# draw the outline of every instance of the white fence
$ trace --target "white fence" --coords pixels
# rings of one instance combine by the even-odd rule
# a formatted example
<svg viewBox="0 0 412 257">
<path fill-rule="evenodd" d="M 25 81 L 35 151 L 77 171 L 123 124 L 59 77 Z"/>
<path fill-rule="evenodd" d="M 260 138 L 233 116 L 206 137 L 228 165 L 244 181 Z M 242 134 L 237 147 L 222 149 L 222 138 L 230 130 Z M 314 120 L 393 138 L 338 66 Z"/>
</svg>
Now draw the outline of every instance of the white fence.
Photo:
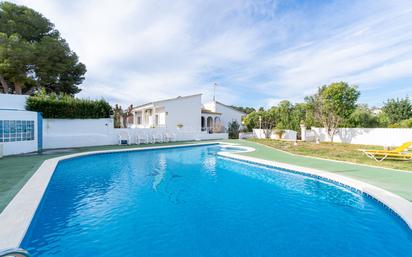
<svg viewBox="0 0 412 257">
<path fill-rule="evenodd" d="M 113 123 L 113 119 L 43 119 L 43 148 L 46 149 L 59 148 L 80 147 L 89 146 L 108 145 L 115 144 L 116 140 L 114 134 Z"/>
<path fill-rule="evenodd" d="M 45 149 L 66 148 L 117 144 L 121 133 L 126 132 L 129 136 L 129 143 L 137 143 L 137 135 L 149 135 L 166 133 L 166 128 L 131 128 L 115 129 L 113 126 L 113 119 L 43 119 L 43 148 Z M 193 132 L 185 130 L 176 130 L 172 132 L 175 136 L 176 141 L 201 140 L 209 140 L 228 139 L 228 133 L 219 133 L 209 134 L 206 132 Z"/>
<path fill-rule="evenodd" d="M 292 130 L 284 130 L 280 138 L 279 135 L 272 131 L 271 130 L 270 138 L 273 139 L 279 139 L 295 141 L 297 140 L 297 132 Z M 266 138 L 265 130 L 263 129 L 253 129 L 253 137 L 262 139 L 265 138 Z"/>
<path fill-rule="evenodd" d="M 380 145 L 383 146 L 397 146 L 407 141 L 412 141 L 412 128 L 340 128 L 337 132 L 334 137 L 334 142 L 339 142 L 353 144 Z M 330 137 L 328 135 L 326 129 L 322 128 L 311 128 L 317 138 L 321 141 L 330 141 Z"/>
<path fill-rule="evenodd" d="M 246 139 L 253 138 L 254 136 L 253 132 L 243 132 L 239 133 L 239 138 L 242 139 Z"/>
</svg>

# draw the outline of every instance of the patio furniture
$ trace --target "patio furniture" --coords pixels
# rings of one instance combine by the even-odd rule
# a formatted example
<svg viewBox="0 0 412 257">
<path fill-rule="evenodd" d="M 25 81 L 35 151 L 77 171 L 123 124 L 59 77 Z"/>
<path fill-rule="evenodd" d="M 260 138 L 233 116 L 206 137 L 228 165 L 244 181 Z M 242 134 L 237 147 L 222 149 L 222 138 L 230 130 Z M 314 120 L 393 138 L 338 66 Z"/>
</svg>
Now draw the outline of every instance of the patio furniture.
<svg viewBox="0 0 412 257">
<path fill-rule="evenodd" d="M 172 142 L 176 142 L 177 138 L 176 133 L 172 133 L 170 136 L 170 141 Z"/>
<path fill-rule="evenodd" d="M 382 161 L 388 158 L 406 160 L 411 160 L 412 158 L 412 154 L 407 151 L 410 146 L 412 146 L 412 142 L 405 142 L 405 143 L 393 150 L 373 150 L 358 149 L 361 151 L 368 157 L 376 161 Z"/>
<path fill-rule="evenodd" d="M 118 136 L 118 141 L 119 139 L 118 144 L 121 145 L 128 145 L 130 144 L 130 140 L 129 133 L 126 131 L 120 131 L 119 135 Z"/>
<path fill-rule="evenodd" d="M 166 142 L 170 142 L 171 138 L 169 134 L 169 132 L 168 134 L 167 132 L 163 134 L 163 141 Z"/>
<path fill-rule="evenodd" d="M 154 143 L 163 143 L 163 134 L 159 133 L 160 134 L 154 134 Z"/>
<path fill-rule="evenodd" d="M 148 144 L 149 142 L 149 136 L 146 134 L 138 134 L 137 137 L 136 143 L 139 145 L 143 143 L 144 144 Z"/>
</svg>

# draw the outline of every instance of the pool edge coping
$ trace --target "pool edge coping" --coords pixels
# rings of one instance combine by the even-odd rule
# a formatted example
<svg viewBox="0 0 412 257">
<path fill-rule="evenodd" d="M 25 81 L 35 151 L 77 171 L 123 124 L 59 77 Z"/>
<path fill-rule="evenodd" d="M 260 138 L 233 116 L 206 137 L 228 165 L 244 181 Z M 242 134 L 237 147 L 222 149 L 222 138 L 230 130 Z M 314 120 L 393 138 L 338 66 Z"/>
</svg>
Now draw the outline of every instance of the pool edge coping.
<svg viewBox="0 0 412 257">
<path fill-rule="evenodd" d="M 218 152 L 219 156 L 230 158 L 237 160 L 255 163 L 275 168 L 279 168 L 325 179 L 340 184 L 345 185 L 365 193 L 384 205 L 400 217 L 409 227 L 412 231 L 412 203 L 404 198 L 388 191 L 364 182 L 329 172 L 280 162 L 272 161 L 236 154 L 255 151 L 255 148 L 234 143 L 218 141 L 213 142 L 182 144 L 177 145 L 157 146 L 138 148 L 117 149 L 93 151 L 72 154 L 51 158 L 44 161 L 28 181 L 24 185 L 3 210 L 0 215 L 0 249 L 19 247 L 29 227 L 59 161 L 83 156 L 108 153 L 129 152 L 173 148 L 180 148 L 192 146 L 199 146 L 219 144 L 224 145 L 229 145 L 244 149 L 244 151 L 228 152 Z"/>
<path fill-rule="evenodd" d="M 225 157 L 241 161 L 249 162 L 275 168 L 279 168 L 319 178 L 328 180 L 340 184 L 344 185 L 359 191 L 368 195 L 388 208 L 401 218 L 412 231 L 412 202 L 396 194 L 365 182 L 330 172 L 322 170 L 304 167 L 286 163 L 273 161 L 242 155 L 232 152 L 218 152 L 219 156 Z M 230 143 L 234 146 L 242 148 L 246 150 L 238 153 L 242 153 L 254 151 L 253 147 L 247 147 L 234 143 Z"/>
<path fill-rule="evenodd" d="M 195 146 L 201 146 L 219 144 L 225 144 L 220 141 L 210 141 L 203 143 L 175 144 L 163 146 L 153 146 L 138 148 L 134 148 L 116 149 L 92 151 L 70 154 L 65 155 L 48 159 L 44 161 L 2 211 L 0 214 L 0 249 L 5 249 L 19 247 L 30 225 L 55 170 L 60 161 L 84 156 L 120 152 L 130 152 L 174 148 L 179 148 Z"/>
</svg>

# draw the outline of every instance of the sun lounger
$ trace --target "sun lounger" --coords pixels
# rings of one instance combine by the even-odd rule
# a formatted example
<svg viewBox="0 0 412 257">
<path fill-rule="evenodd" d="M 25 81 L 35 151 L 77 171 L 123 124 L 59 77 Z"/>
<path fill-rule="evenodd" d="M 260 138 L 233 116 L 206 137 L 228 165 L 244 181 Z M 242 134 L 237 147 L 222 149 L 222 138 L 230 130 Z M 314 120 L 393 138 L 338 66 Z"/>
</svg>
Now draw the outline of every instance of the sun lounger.
<svg viewBox="0 0 412 257">
<path fill-rule="evenodd" d="M 405 143 L 393 150 L 373 150 L 375 149 L 370 150 L 360 149 L 366 156 L 377 161 L 382 161 L 388 158 L 394 159 L 407 160 L 411 160 L 412 158 L 412 153 L 408 152 L 408 148 L 412 146 L 412 142 L 405 142 Z"/>
</svg>

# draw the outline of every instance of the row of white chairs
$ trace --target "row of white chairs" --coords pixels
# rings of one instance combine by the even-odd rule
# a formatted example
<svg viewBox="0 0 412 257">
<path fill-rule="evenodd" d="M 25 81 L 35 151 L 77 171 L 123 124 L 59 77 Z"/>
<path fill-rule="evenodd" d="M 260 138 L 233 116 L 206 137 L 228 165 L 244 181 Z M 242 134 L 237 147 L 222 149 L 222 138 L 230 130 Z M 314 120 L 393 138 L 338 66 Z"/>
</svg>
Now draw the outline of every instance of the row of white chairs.
<svg viewBox="0 0 412 257">
<path fill-rule="evenodd" d="M 138 134 L 136 140 L 136 144 L 162 143 L 165 142 L 172 142 L 176 141 L 176 134 L 174 133 L 154 133 L 150 134 Z"/>
<path fill-rule="evenodd" d="M 169 132 L 161 133 L 147 133 L 139 134 L 133 138 L 136 140 L 131 140 L 131 137 L 128 132 L 124 131 L 122 131 L 119 135 L 119 142 L 118 140 L 119 145 L 123 145 L 126 144 L 128 145 L 134 143 L 139 145 L 142 144 L 150 144 L 168 142 L 175 142 L 176 140 L 176 134 L 174 133 L 167 133 Z"/>
</svg>

